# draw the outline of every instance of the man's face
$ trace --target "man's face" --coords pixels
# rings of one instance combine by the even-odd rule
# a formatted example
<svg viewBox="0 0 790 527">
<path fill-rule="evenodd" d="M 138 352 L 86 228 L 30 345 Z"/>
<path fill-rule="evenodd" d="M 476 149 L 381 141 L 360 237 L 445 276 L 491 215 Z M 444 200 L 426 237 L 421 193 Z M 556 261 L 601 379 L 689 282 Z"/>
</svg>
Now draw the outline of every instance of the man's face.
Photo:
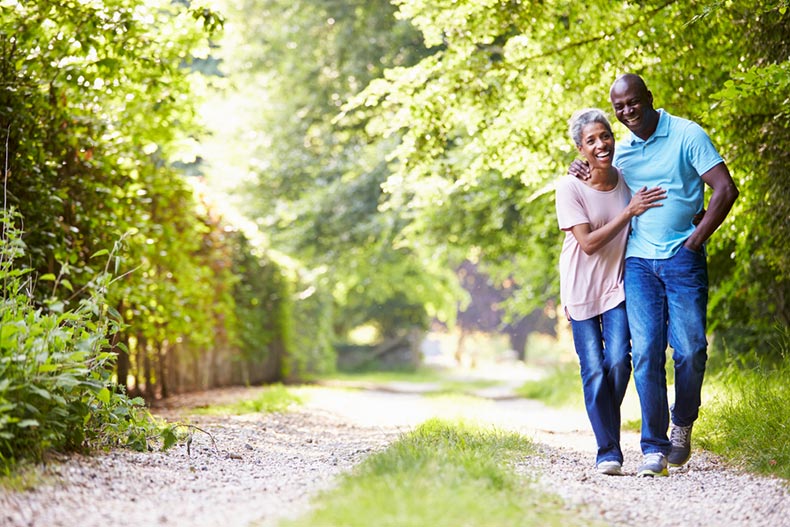
<svg viewBox="0 0 790 527">
<path fill-rule="evenodd" d="M 654 132 L 656 121 L 653 106 L 652 94 L 637 82 L 621 79 L 615 83 L 610 92 L 610 98 L 617 119 L 636 135 L 645 139 Z"/>
</svg>

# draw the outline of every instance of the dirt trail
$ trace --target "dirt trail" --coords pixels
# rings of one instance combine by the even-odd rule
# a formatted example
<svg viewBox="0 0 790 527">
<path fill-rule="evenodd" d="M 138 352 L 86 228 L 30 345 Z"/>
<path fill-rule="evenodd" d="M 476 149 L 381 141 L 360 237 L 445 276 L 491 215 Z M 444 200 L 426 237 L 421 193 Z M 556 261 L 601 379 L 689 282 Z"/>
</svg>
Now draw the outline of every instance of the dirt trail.
<svg viewBox="0 0 790 527">
<path fill-rule="evenodd" d="M 274 527 L 282 518 L 299 515 L 309 507 L 309 500 L 317 492 L 332 485 L 339 474 L 396 439 L 399 434 L 431 417 L 462 418 L 525 434 L 537 442 L 542 454 L 523 460 L 515 469 L 526 474 L 539 473 L 538 484 L 563 497 L 569 509 L 615 526 L 643 525 L 660 526 L 790 526 L 790 496 L 787 485 L 774 479 L 756 477 L 728 468 L 710 455 L 697 451 L 688 466 L 672 472 L 671 477 L 652 480 L 631 477 L 604 477 L 593 472 L 594 443 L 584 412 L 552 409 L 536 402 L 507 397 L 509 388 L 523 381 L 530 372 L 508 369 L 500 378 L 502 385 L 477 392 L 478 398 L 424 397 L 425 385 L 391 384 L 361 390 L 309 389 L 306 404 L 292 413 L 227 417 L 190 417 L 190 421 L 213 435 L 195 434 L 189 453 L 183 444 L 168 451 L 143 454 L 120 451 L 92 458 L 74 457 L 49 467 L 50 482 L 29 493 L 0 491 L 0 527 L 103 527 L 107 525 L 221 527 Z M 184 408 L 254 396 L 258 388 L 218 390 L 173 398 L 161 413 L 170 419 L 181 417 Z M 633 475 L 639 458 L 637 434 L 625 433 L 623 439 L 626 456 L 625 471 Z"/>
</svg>

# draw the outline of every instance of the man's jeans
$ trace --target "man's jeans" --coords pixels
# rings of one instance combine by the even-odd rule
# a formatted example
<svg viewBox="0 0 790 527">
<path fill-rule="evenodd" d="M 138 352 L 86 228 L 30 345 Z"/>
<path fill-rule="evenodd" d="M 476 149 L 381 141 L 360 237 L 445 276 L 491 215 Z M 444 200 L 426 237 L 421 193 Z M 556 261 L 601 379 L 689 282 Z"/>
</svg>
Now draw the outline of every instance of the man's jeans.
<svg viewBox="0 0 790 527">
<path fill-rule="evenodd" d="M 571 324 L 575 348 L 580 360 L 580 367 L 586 410 L 592 426 L 598 447 L 596 463 L 604 461 L 616 461 L 623 462 L 623 456 L 620 446 L 620 429 L 621 419 L 620 408 L 628 384 L 631 370 L 629 333 L 625 307 L 623 302 L 616 307 L 590 319 L 578 321 L 571 319 Z"/>
<path fill-rule="evenodd" d="M 632 337 L 635 385 L 640 398 L 642 421 L 641 447 L 644 454 L 659 452 L 667 454 L 671 448 L 667 435 L 669 419 L 665 365 L 667 342 L 673 349 L 673 359 L 675 363 L 675 400 L 672 410 L 672 420 L 676 425 L 685 426 L 692 425 L 698 415 L 701 390 L 707 357 L 706 318 L 708 287 L 706 258 L 704 252 L 696 252 L 682 247 L 672 258 L 658 260 L 630 257 L 626 259 L 624 279 L 629 326 Z"/>
</svg>

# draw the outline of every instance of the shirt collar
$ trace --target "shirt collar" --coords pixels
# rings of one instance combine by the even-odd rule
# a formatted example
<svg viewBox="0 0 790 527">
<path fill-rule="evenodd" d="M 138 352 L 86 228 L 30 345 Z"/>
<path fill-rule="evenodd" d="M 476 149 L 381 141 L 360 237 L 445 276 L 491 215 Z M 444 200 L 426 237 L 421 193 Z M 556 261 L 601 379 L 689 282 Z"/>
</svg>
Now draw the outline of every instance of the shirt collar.
<svg viewBox="0 0 790 527">
<path fill-rule="evenodd" d="M 632 132 L 630 133 L 629 142 L 632 147 L 636 143 L 646 143 L 655 137 L 660 137 L 667 136 L 669 131 L 669 123 L 671 116 L 661 108 L 657 109 L 659 115 L 659 120 L 656 129 L 652 135 L 646 140 L 641 139 Z"/>
</svg>

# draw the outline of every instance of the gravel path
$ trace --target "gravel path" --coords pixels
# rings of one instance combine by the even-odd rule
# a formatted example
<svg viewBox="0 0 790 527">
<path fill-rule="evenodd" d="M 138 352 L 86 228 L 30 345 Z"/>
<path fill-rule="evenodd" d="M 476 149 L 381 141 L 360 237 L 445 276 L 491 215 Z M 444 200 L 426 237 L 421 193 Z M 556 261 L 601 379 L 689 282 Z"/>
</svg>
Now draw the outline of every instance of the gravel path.
<svg viewBox="0 0 790 527">
<path fill-rule="evenodd" d="M 529 475 L 538 471 L 540 484 L 561 496 L 568 508 L 599 519 L 612 526 L 636 526 L 649 525 L 653 527 L 697 526 L 736 527 L 774 527 L 790 525 L 790 497 L 787 486 L 776 479 L 764 478 L 742 473 L 727 467 L 713 456 L 704 452 L 696 452 L 685 467 L 670 470 L 670 478 L 634 478 L 640 456 L 634 447 L 623 452 L 633 462 L 624 465 L 625 477 L 601 476 L 589 468 L 589 455 L 571 449 L 542 445 L 540 451 L 542 455 L 531 457 L 518 466 L 518 471 Z"/>
<path fill-rule="evenodd" d="M 61 463 L 51 465 L 45 472 L 51 483 L 25 493 L 0 492 L 0 525 L 12 527 L 102 527 L 113 525 L 142 527 L 155 526 L 223 527 L 274 526 L 280 519 L 303 512 L 314 493 L 329 486 L 337 475 L 395 439 L 397 431 L 373 427 L 358 427 L 317 409 L 298 409 L 284 414 L 251 414 L 239 416 L 192 416 L 189 421 L 212 435 L 195 432 L 188 452 L 185 443 L 164 452 L 138 453 L 122 450 L 94 457 L 73 456 Z M 243 394 L 239 389 L 216 392 L 223 399 Z M 161 411 L 169 418 L 179 417 L 176 411 Z M 188 402 L 200 405 L 202 401 L 194 399 Z"/>
<path fill-rule="evenodd" d="M 223 527 L 273 527 L 283 518 L 304 513 L 315 493 L 332 485 L 338 475 L 395 440 L 400 433 L 433 416 L 466 418 L 528 435 L 538 442 L 540 454 L 521 461 L 515 469 L 536 478 L 537 483 L 562 497 L 568 509 L 613 526 L 710 526 L 725 527 L 790 526 L 790 491 L 780 480 L 749 475 L 727 467 L 705 452 L 696 452 L 687 467 L 673 470 L 669 478 L 604 477 L 593 472 L 594 442 L 584 413 L 549 409 L 531 400 L 457 400 L 429 397 L 401 386 L 389 391 L 312 390 L 305 405 L 287 414 L 228 416 L 191 416 L 189 421 L 212 434 L 195 433 L 189 454 L 184 444 L 165 452 L 139 454 L 120 450 L 94 457 L 73 456 L 47 467 L 47 482 L 33 491 L 19 493 L 0 490 L 0 525 L 11 527 L 103 527 L 107 525 Z M 222 390 L 173 398 L 159 414 L 171 419 L 183 418 L 182 408 L 255 396 L 255 388 Z M 623 442 L 626 455 L 625 472 L 633 474 L 639 459 L 637 434 L 624 433 Z"/>
</svg>

